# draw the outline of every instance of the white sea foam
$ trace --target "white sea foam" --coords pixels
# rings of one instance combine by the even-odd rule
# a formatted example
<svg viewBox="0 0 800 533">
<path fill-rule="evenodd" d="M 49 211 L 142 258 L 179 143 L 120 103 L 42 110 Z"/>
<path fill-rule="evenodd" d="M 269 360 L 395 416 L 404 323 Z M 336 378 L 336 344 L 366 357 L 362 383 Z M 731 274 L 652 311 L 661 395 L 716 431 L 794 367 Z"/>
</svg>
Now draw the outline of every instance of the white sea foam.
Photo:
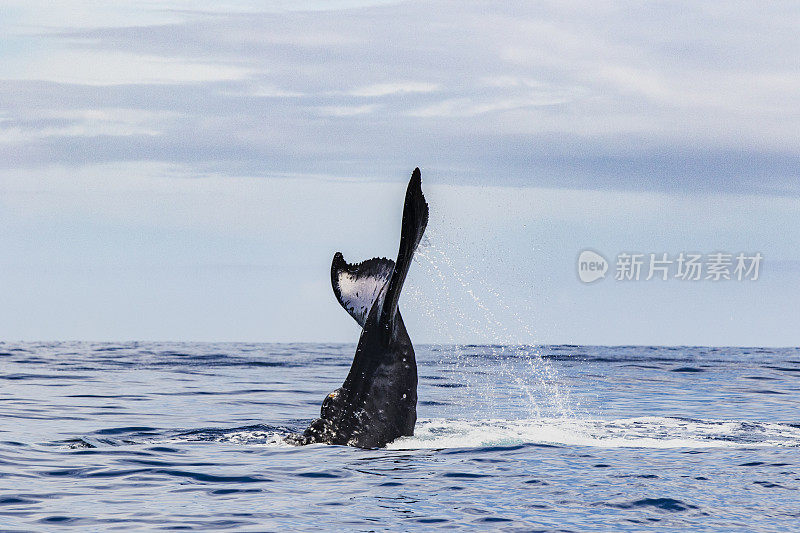
<svg viewBox="0 0 800 533">
<path fill-rule="evenodd" d="M 287 431 L 264 430 L 234 429 L 232 430 L 215 430 L 207 433 L 201 432 L 175 436 L 165 440 L 160 440 L 156 442 L 173 443 L 198 442 L 212 442 L 229 443 L 238 445 L 293 448 L 295 446 L 285 441 Z"/>
<path fill-rule="evenodd" d="M 397 450 L 472 448 L 534 444 L 562 446 L 585 446 L 609 448 L 720 448 L 745 447 L 800 447 L 800 427 L 786 424 L 728 420 L 704 420 L 664 417 L 637 417 L 611 420 L 547 419 L 509 420 L 496 419 L 474 420 L 418 419 L 414 436 L 400 438 L 389 444 L 386 448 Z M 173 437 L 170 442 L 205 441 L 220 442 L 247 446 L 280 447 L 295 447 L 285 441 L 286 431 L 236 429 L 229 431 Z"/>
<path fill-rule="evenodd" d="M 431 419 L 418 421 L 414 436 L 401 438 L 388 445 L 389 449 L 429 449 L 464 448 L 526 444 L 541 444 L 571 446 L 591 446 L 611 448 L 632 447 L 651 448 L 765 447 L 771 446 L 800 447 L 800 428 L 784 424 L 741 421 L 696 420 L 662 417 L 640 417 L 605 421 L 601 420 L 540 419 L 534 420 L 459 420 Z"/>
</svg>

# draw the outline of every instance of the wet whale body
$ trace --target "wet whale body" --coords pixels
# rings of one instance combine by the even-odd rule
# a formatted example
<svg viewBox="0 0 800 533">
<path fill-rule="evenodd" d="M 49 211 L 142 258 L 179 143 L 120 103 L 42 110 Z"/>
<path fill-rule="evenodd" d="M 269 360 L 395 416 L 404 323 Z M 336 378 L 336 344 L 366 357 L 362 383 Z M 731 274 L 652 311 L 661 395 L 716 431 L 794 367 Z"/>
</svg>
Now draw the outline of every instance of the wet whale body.
<svg viewBox="0 0 800 533">
<path fill-rule="evenodd" d="M 415 251 L 428 223 L 428 207 L 421 189 L 421 176 L 418 168 L 413 172 L 407 188 L 402 219 L 400 246 L 396 261 L 384 258 L 375 258 L 349 265 L 338 251 L 334 256 L 331 269 L 332 286 L 339 303 L 363 327 L 351 368 L 342 386 L 328 395 L 323 401 L 320 414 L 302 434 L 291 437 L 290 441 L 296 444 L 326 443 L 369 448 L 381 447 L 401 436 L 413 435 L 416 418 L 417 388 L 417 370 L 414 350 L 398 308 L 398 300 Z"/>
</svg>

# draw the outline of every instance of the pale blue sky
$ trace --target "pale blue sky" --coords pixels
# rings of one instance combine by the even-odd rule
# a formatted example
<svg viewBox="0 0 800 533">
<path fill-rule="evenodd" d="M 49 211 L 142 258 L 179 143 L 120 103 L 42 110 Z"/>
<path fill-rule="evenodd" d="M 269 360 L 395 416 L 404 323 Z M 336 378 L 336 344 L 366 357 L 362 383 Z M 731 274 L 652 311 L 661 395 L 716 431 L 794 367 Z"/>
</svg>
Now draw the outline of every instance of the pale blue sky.
<svg viewBox="0 0 800 533">
<path fill-rule="evenodd" d="M 404 182 L 419 165 L 432 214 L 429 245 L 411 272 L 401 305 L 413 339 L 419 342 L 489 342 L 798 345 L 800 252 L 800 128 L 799 8 L 794 2 L 776 3 L 414 2 L 80 2 L 57 6 L 33 2 L 4 2 L 0 24 L 0 239 L 0 339 L 356 341 L 358 327 L 336 304 L 329 283 L 329 260 L 338 249 L 351 261 L 396 254 Z M 765 259 L 757 282 L 578 282 L 574 261 L 585 247 L 613 259 L 618 252 L 761 252 Z"/>
</svg>

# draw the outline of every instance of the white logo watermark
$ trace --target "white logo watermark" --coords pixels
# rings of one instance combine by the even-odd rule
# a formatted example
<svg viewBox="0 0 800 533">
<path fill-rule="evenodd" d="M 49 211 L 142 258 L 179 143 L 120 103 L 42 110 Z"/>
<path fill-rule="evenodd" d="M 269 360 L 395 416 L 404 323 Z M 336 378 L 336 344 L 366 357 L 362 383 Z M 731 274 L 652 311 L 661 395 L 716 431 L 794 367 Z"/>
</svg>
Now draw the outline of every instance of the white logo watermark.
<svg viewBox="0 0 800 533">
<path fill-rule="evenodd" d="M 736 254 L 724 252 L 715 252 L 706 254 L 689 252 L 681 252 L 675 255 L 665 253 L 630 253 L 625 252 L 617 254 L 613 279 L 617 281 L 633 281 L 657 279 L 663 281 L 674 279 L 685 281 L 699 281 L 703 280 L 714 281 L 732 280 L 739 281 L 758 281 L 763 257 L 760 252 L 749 254 L 742 252 Z M 609 264 L 603 256 L 592 250 L 583 250 L 578 257 L 578 276 L 583 283 L 590 283 L 605 277 Z"/>
<path fill-rule="evenodd" d="M 603 256 L 591 250 L 583 250 L 578 257 L 578 275 L 580 280 L 585 283 L 590 283 L 605 277 L 608 267 L 608 262 Z"/>
</svg>

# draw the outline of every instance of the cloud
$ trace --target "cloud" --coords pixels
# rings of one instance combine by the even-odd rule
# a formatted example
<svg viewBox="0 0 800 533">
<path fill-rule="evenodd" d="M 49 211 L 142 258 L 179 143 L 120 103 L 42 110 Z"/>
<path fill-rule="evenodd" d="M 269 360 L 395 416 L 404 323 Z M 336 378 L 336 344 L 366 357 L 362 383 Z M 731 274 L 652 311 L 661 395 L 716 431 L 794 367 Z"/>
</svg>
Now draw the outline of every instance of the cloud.
<svg viewBox="0 0 800 533">
<path fill-rule="evenodd" d="M 138 135 L 155 136 L 162 134 L 157 125 L 166 121 L 179 119 L 181 114 L 166 112 L 156 113 L 133 109 L 111 108 L 97 108 L 93 109 L 68 109 L 32 111 L 25 120 L 13 119 L 0 120 L 0 143 L 12 144 L 30 142 L 50 137 L 134 136 Z"/>
<path fill-rule="evenodd" d="M 26 42 L 14 44 L 0 70 L 0 100 L 4 102 L 5 132 L 2 166 L 79 165 L 118 161 L 149 161 L 193 166 L 196 171 L 265 176 L 321 173 L 364 178 L 403 176 L 408 166 L 426 165 L 454 182 L 596 189 L 718 191 L 797 195 L 800 135 L 791 118 L 800 116 L 798 64 L 792 51 L 800 45 L 794 26 L 797 16 L 779 5 L 726 9 L 692 3 L 652 6 L 554 2 L 493 4 L 439 1 L 430 3 L 355 2 L 252 5 L 241 3 L 224 10 L 205 5 L 192 12 L 183 2 L 153 7 L 126 26 L 121 23 L 133 5 L 97 10 L 86 23 L 65 14 L 36 26 L 36 17 L 19 7 L 10 35 Z M 69 117 L 69 112 L 126 109 L 127 117 Z"/>
<path fill-rule="evenodd" d="M 435 91 L 441 87 L 437 84 L 422 82 L 417 82 L 400 81 L 392 83 L 387 83 L 375 84 L 351 90 L 347 93 L 353 96 L 372 97 L 379 97 L 391 95 L 414 93 L 427 93 Z"/>
<path fill-rule="evenodd" d="M 244 79 L 253 76 L 255 71 L 249 68 L 226 64 L 219 64 L 174 58 L 103 51 L 89 51 L 65 50 L 47 53 L 47 69 L 41 68 L 41 64 L 36 62 L 25 64 L 18 62 L 13 66 L 7 66 L 4 73 L 8 79 L 19 80 L 38 80 L 69 84 L 93 85 L 160 84 L 195 83 L 200 82 Z"/>
<path fill-rule="evenodd" d="M 570 100 L 562 96 L 550 96 L 542 94 L 516 98 L 507 98 L 477 102 L 467 98 L 450 99 L 410 111 L 408 115 L 416 117 L 470 117 L 488 113 L 533 107 L 557 105 L 566 103 Z"/>
<path fill-rule="evenodd" d="M 345 117 L 362 115 L 374 112 L 381 107 L 376 104 L 364 104 L 366 105 L 348 106 L 323 106 L 315 108 L 320 114 L 335 117 Z"/>
</svg>

